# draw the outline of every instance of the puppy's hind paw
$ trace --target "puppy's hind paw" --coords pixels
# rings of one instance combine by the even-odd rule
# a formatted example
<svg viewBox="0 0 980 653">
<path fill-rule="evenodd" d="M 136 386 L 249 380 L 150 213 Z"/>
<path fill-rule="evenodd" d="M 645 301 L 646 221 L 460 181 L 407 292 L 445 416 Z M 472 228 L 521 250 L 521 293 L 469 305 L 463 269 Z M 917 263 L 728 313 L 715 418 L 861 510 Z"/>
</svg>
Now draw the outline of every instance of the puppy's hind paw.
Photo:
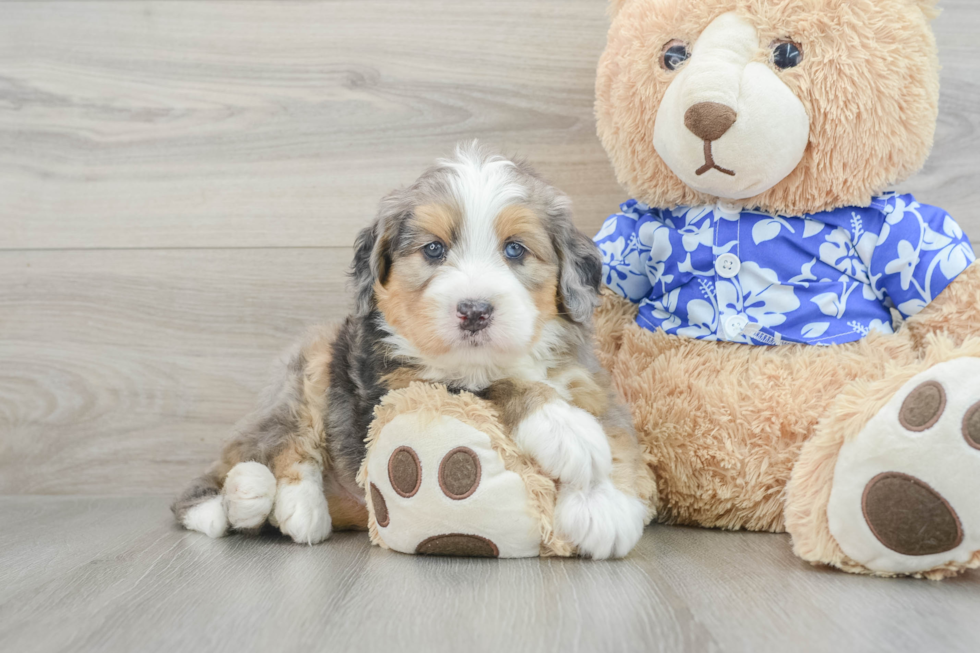
<svg viewBox="0 0 980 653">
<path fill-rule="evenodd" d="M 244 462 L 236 465 L 230 470 L 224 482 L 223 495 L 223 506 L 232 528 L 242 530 L 259 528 L 266 520 L 272 509 L 276 491 L 276 480 L 269 468 L 259 462 Z"/>
<path fill-rule="evenodd" d="M 558 532 L 576 545 L 580 554 L 594 559 L 617 558 L 626 556 L 638 542 L 643 533 L 646 511 L 644 504 L 640 499 L 625 494 L 613 486 L 612 482 L 606 481 L 586 490 L 567 488 L 560 490 L 556 507 L 555 525 Z"/>
<path fill-rule="evenodd" d="M 216 495 L 188 509 L 181 520 L 182 525 L 189 530 L 200 532 L 212 538 L 219 538 L 225 536 L 229 527 L 229 522 L 222 501 L 222 497 Z"/>
</svg>

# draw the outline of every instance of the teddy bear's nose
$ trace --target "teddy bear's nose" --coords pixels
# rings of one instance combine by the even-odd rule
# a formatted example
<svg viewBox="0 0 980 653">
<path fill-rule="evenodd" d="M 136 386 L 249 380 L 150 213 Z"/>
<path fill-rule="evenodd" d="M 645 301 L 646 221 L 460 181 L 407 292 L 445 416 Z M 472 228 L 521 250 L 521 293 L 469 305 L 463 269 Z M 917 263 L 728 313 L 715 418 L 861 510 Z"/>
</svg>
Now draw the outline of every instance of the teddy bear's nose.
<svg viewBox="0 0 980 653">
<path fill-rule="evenodd" d="M 725 134 L 736 121 L 737 115 L 733 109 L 723 104 L 712 102 L 701 102 L 690 107 L 685 114 L 685 126 L 693 133 L 704 141 L 715 141 Z"/>
</svg>

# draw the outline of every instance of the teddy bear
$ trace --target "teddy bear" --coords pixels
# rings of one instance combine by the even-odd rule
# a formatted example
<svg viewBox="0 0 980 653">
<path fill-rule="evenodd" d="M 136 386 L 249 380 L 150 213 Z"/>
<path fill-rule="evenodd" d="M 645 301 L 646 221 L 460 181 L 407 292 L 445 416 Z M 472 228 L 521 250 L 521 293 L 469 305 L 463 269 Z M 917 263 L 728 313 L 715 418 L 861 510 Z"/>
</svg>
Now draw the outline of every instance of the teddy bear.
<svg viewBox="0 0 980 653">
<path fill-rule="evenodd" d="M 612 22 L 596 78 L 597 131 L 620 181 L 632 197 L 607 219 L 594 239 L 603 253 L 606 294 L 595 319 L 601 359 L 631 409 L 647 462 L 656 475 L 658 520 L 667 523 L 789 533 L 797 557 L 854 573 L 939 579 L 980 565 L 980 272 L 967 236 L 947 212 L 890 189 L 921 168 L 931 148 L 938 110 L 939 65 L 931 21 L 938 13 L 931 0 L 621 0 L 611 3 Z"/>
<path fill-rule="evenodd" d="M 794 553 L 804 560 L 860 574 L 940 579 L 980 565 L 980 303 L 980 273 L 970 243 L 951 215 L 889 189 L 920 169 L 931 148 L 938 110 L 938 57 L 930 23 L 937 13 L 932 0 L 613 0 L 607 47 L 599 63 L 596 88 L 597 131 L 620 181 L 632 195 L 594 236 L 603 256 L 604 295 L 595 316 L 598 356 L 633 414 L 647 476 L 637 475 L 637 488 L 660 523 L 790 533 Z M 552 527 L 556 485 L 515 448 L 487 403 L 474 396 L 417 383 L 389 394 L 378 409 L 358 479 L 366 493 L 372 542 L 406 553 L 511 557 L 576 554 Z"/>
</svg>

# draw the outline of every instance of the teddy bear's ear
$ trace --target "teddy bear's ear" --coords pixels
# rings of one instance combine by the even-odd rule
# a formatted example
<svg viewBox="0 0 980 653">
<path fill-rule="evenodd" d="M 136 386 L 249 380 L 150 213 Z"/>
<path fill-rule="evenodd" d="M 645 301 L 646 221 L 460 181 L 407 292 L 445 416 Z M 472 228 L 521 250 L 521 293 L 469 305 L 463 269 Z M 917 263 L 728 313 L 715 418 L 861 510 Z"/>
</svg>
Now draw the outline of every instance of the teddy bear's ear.
<svg viewBox="0 0 980 653">
<path fill-rule="evenodd" d="M 937 6 L 939 0 L 910 0 L 913 4 L 917 5 L 921 8 L 927 19 L 931 21 L 939 15 L 940 10 Z"/>
<path fill-rule="evenodd" d="M 610 0 L 608 11 L 611 17 L 612 15 L 614 18 L 621 8 L 626 5 L 629 0 Z"/>
</svg>

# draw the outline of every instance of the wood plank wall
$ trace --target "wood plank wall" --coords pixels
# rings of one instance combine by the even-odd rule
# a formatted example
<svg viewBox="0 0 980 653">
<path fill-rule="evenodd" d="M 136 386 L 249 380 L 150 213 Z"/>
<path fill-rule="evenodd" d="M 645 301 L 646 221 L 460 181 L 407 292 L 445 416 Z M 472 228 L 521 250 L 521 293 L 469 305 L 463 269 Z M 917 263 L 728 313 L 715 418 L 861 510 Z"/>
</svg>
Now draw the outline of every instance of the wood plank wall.
<svg viewBox="0 0 980 653">
<path fill-rule="evenodd" d="M 275 356 L 309 324 L 341 317 L 349 307 L 343 278 L 355 232 L 370 220 L 381 194 L 412 181 L 419 171 L 462 139 L 478 138 L 508 153 L 520 153 L 575 199 L 579 227 L 592 233 L 623 198 L 594 130 L 592 102 L 595 63 L 604 45 L 607 19 L 603 0 L 305 1 L 67 1 L 0 2 L 0 493 L 171 494 L 208 463 L 233 423 L 249 408 Z M 944 66 L 941 114 L 934 155 L 923 172 L 903 186 L 925 201 L 943 206 L 979 237 L 980 2 L 947 0 L 936 26 Z"/>
</svg>

